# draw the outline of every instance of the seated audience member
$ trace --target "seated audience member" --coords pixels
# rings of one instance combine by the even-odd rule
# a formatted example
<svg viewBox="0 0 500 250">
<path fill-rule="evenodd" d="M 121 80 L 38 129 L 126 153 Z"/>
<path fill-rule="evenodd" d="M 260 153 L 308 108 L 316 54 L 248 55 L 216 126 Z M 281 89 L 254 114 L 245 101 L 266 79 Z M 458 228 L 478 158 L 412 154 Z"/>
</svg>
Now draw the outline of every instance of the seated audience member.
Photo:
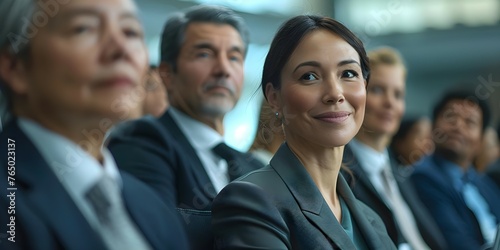
<svg viewBox="0 0 500 250">
<path fill-rule="evenodd" d="M 161 55 L 160 74 L 169 94 L 171 107 L 159 118 L 148 117 L 125 124 L 112 135 L 109 146 L 120 168 L 131 173 L 155 189 L 165 202 L 176 204 L 187 226 L 190 242 L 194 243 L 193 249 L 210 249 L 213 244 L 210 235 L 210 212 L 212 201 L 220 190 L 231 181 L 250 171 L 263 167 L 261 163 L 250 155 L 239 152 L 225 144 L 223 136 L 224 132 L 223 121 L 225 114 L 234 108 L 240 96 L 243 85 L 244 61 L 248 45 L 247 29 L 242 19 L 231 10 L 223 7 L 199 5 L 191 8 L 170 18 L 165 25 L 161 45 Z"/>
<path fill-rule="evenodd" d="M 432 129 L 430 120 L 426 117 L 422 116 L 420 117 L 411 117 L 403 119 L 396 134 L 391 139 L 390 149 L 395 160 L 402 166 L 412 166 L 423 157 L 432 153 L 434 148 L 434 144 L 432 140 Z"/>
<path fill-rule="evenodd" d="M 486 171 L 486 175 L 490 177 L 498 186 L 500 189 L 500 154 L 499 152 L 499 156 L 497 159 L 494 163 L 487 167 Z M 499 142 L 500 140 L 500 123 L 499 125 L 496 132 L 498 137 L 497 138 Z"/>
<path fill-rule="evenodd" d="M 494 183 L 483 175 L 478 174 L 472 165 L 473 159 L 477 156 L 480 149 L 481 140 L 490 118 L 488 105 L 485 101 L 474 99 L 474 92 L 456 88 L 445 94 L 436 105 L 433 112 L 433 137 L 435 144 L 435 152 L 415 165 L 415 170 L 411 177 L 421 199 L 433 216 L 444 235 L 450 249 L 459 250 L 482 249 L 493 242 L 500 216 L 500 193 Z"/>
<path fill-rule="evenodd" d="M 284 23 L 276 34 L 265 61 L 261 85 L 265 96 L 278 121 L 282 122 L 286 140 L 266 167 L 248 174 L 226 186 L 215 199 L 213 205 L 213 225 L 216 249 L 391 249 L 395 249 L 380 218 L 368 207 L 355 198 L 344 179 L 339 173 L 341 166 L 344 145 L 357 133 L 363 121 L 367 80 L 369 73 L 368 60 L 361 41 L 343 25 L 328 17 L 302 15 L 293 18 Z"/>
<path fill-rule="evenodd" d="M 405 101 L 406 69 L 400 54 L 392 48 L 385 47 L 367 52 L 371 66 L 370 82 L 367 87 L 366 112 L 362 127 L 354 139 L 345 147 L 343 163 L 352 171 L 352 176 L 348 173 L 344 175 L 348 181 L 356 197 L 373 209 L 383 220 L 390 236 L 396 246 L 400 249 L 430 249 L 443 249 L 445 243 L 436 224 L 419 199 L 408 177 L 409 175 L 408 168 L 401 167 L 391 156 L 387 147 L 392 137 L 396 133 L 405 109 Z"/>
<path fill-rule="evenodd" d="M 477 172 L 481 173 L 485 172 L 487 168 L 500 158 L 500 151 L 499 136 L 493 127 L 489 126 L 485 130 L 483 136 L 478 156 L 474 160 L 473 164 Z"/>
<path fill-rule="evenodd" d="M 187 249 L 187 241 L 182 224 L 173 206 L 167 206 L 153 190 L 129 174 L 118 171 L 112 156 L 102 145 L 105 131 L 119 120 L 119 114 L 112 109 L 112 102 L 136 90 L 147 69 L 147 53 L 143 37 L 143 30 L 137 16 L 137 10 L 133 0 L 73 0 L 63 4 L 50 1 L 17 0 L 0 2 L 0 85 L 6 90 L 12 117 L 0 134 L 0 152 L 0 177 L 2 184 L 0 191 L 0 209 L 5 213 L 0 216 L 1 232 L 9 234 L 0 241 L 0 249 L 108 249 L 112 250 Z M 25 26 L 25 20 L 37 19 L 44 11 L 58 9 L 53 15 L 46 14 L 46 25 L 34 27 Z M 36 29 L 36 35 L 26 36 L 29 29 Z M 16 34 L 20 40 L 13 42 L 11 34 Z"/>
<path fill-rule="evenodd" d="M 257 128 L 257 132 L 253 143 L 249 151 L 252 154 L 258 159 L 265 165 L 269 164 L 271 159 L 284 141 L 284 136 L 283 129 L 280 122 L 276 118 L 279 114 L 273 112 L 267 101 L 263 101 L 261 107 L 259 117 L 259 122 Z"/>
<path fill-rule="evenodd" d="M 159 74 L 157 66 L 150 66 L 150 68 L 144 83 L 145 90 L 145 94 L 142 107 L 142 115 L 151 115 L 156 117 L 160 117 L 165 111 L 169 107 L 168 98 L 166 89 Z"/>
</svg>

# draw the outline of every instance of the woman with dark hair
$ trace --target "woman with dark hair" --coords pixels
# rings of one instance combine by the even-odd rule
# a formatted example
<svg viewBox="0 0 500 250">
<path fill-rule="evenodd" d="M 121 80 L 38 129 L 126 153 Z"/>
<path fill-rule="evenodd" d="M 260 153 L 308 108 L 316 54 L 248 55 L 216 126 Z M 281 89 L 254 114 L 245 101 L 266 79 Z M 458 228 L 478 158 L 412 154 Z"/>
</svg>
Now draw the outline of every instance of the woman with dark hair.
<svg viewBox="0 0 500 250">
<path fill-rule="evenodd" d="M 410 166 L 419 161 L 423 157 L 432 153 L 434 148 L 434 144 L 431 137 L 432 135 L 432 129 L 430 120 L 424 116 L 403 118 L 398 130 L 392 138 L 390 146 L 391 152 L 398 163 L 404 166 Z"/>
<path fill-rule="evenodd" d="M 395 249 L 380 218 L 369 208 L 355 198 L 343 177 L 339 174 L 344 146 L 353 138 L 360 128 L 363 121 L 369 68 L 366 53 L 360 40 L 342 24 L 328 17 L 302 15 L 293 18 L 283 24 L 275 36 L 265 62 L 262 80 L 262 90 L 277 119 L 282 122 L 286 140 L 278 150 L 268 166 L 248 174 L 226 186 L 216 198 L 212 206 L 213 218 L 212 222 L 216 249 Z"/>
</svg>

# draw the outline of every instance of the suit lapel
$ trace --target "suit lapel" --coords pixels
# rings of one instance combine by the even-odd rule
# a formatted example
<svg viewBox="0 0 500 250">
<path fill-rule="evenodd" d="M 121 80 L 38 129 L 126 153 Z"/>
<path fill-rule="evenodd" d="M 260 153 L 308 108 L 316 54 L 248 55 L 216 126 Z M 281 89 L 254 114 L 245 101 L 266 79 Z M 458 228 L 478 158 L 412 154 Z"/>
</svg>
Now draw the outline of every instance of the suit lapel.
<svg viewBox="0 0 500 250">
<path fill-rule="evenodd" d="M 355 249 L 354 245 L 328 206 L 308 173 L 300 162 L 284 142 L 273 158 L 270 164 L 281 177 L 298 203 L 305 217 L 327 237 L 332 242 L 341 249 Z"/>
<path fill-rule="evenodd" d="M 353 152 L 347 144 L 344 149 L 343 159 L 343 163 L 348 165 L 353 172 L 355 178 L 348 183 L 352 186 L 359 185 L 365 186 L 367 190 L 372 194 L 370 195 L 376 196 L 378 200 L 383 201 L 382 197 L 380 195 L 372 184 L 369 178 L 358 162 L 356 157 Z M 384 202 L 384 206 L 386 206 L 385 204 Z"/>
<path fill-rule="evenodd" d="M 472 182 L 478 189 L 480 193 L 488 204 L 490 212 L 500 221 L 500 193 L 494 183 L 485 175 L 481 175 L 474 171 L 472 171 Z"/>
<path fill-rule="evenodd" d="M 348 207 L 350 212 L 353 219 L 353 223 L 356 223 L 356 225 L 363 236 L 367 245 L 369 249 L 383 249 L 384 247 L 377 234 L 373 230 L 374 227 L 372 225 L 374 222 L 374 218 L 368 217 L 366 213 L 361 210 L 357 203 L 358 202 L 342 175 L 339 175 L 337 186 L 337 191 L 344 200 Z"/>
<path fill-rule="evenodd" d="M 56 235 L 55 237 L 65 249 L 105 249 L 104 243 L 91 227 L 58 179 L 34 146 L 22 131 L 17 127 L 17 122 L 13 122 L 11 126 L 3 134 L 16 141 L 16 163 L 17 167 L 16 178 L 18 185 L 23 186 L 23 189 L 17 192 L 23 192 L 32 211 L 39 216 Z M 85 242 L 81 243 L 84 238 Z"/>
<path fill-rule="evenodd" d="M 414 194 L 416 194 L 416 192 L 408 181 L 409 176 L 411 173 L 405 171 L 411 171 L 410 167 L 401 167 L 394 159 L 391 153 L 390 156 L 390 166 L 395 180 L 398 186 L 400 192 L 404 200 L 409 206 L 413 213 L 415 217 L 417 216 L 418 211 L 413 211 L 413 208 L 417 206 L 418 208 L 418 204 L 414 204 L 418 202 L 418 201 Z M 415 218 L 418 222 L 420 218 Z"/>
<path fill-rule="evenodd" d="M 151 204 L 151 202 L 145 199 L 144 200 L 144 195 L 149 195 L 144 193 L 141 187 L 137 187 L 131 180 L 132 178 L 125 173 L 120 172 L 123 182 L 122 196 L 126 208 L 132 220 L 142 234 L 153 248 L 158 248 L 161 244 L 161 240 L 154 236 L 162 235 L 162 232 L 158 232 L 154 231 L 155 227 L 151 225 L 151 221 L 147 218 L 155 218 L 155 216 L 164 216 L 161 214 L 152 214 L 158 207 L 145 207 L 144 204 Z M 144 216 L 146 213 L 148 216 Z"/>
<path fill-rule="evenodd" d="M 195 150 L 191 145 L 186 137 L 179 127 L 173 119 L 167 110 L 159 120 L 182 149 L 183 152 L 179 152 L 187 156 L 186 159 L 190 162 L 193 169 L 195 178 L 199 184 L 199 187 L 204 187 L 203 193 L 206 193 L 212 200 L 216 197 L 216 192 L 212 185 L 212 183 L 206 171 Z M 208 183 L 211 185 L 211 188 L 206 188 Z"/>
<path fill-rule="evenodd" d="M 324 206 L 318 215 L 312 212 L 303 210 L 304 216 L 314 225 L 326 235 L 333 243 L 341 249 L 356 249 L 353 243 L 342 227 L 336 219 L 330 209 L 326 206 Z"/>
</svg>

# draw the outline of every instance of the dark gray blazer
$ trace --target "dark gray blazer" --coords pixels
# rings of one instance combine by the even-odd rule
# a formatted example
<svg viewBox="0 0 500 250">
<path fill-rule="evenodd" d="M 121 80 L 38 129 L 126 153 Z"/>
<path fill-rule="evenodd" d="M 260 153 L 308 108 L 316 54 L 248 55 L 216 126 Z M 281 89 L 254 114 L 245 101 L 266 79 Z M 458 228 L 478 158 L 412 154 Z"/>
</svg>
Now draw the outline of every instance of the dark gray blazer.
<svg viewBox="0 0 500 250">
<path fill-rule="evenodd" d="M 271 161 L 269 165 L 262 169 L 250 173 L 231 183 L 222 190 L 216 198 L 212 206 L 212 223 L 216 249 L 304 249 L 308 250 L 319 249 L 356 249 L 353 243 L 333 214 L 310 176 L 303 166 L 285 143 L 280 148 Z M 349 208 L 353 222 L 355 222 L 369 249 L 395 249 L 380 218 L 369 208 L 354 197 L 343 177 L 339 175 L 337 190 Z"/>
</svg>

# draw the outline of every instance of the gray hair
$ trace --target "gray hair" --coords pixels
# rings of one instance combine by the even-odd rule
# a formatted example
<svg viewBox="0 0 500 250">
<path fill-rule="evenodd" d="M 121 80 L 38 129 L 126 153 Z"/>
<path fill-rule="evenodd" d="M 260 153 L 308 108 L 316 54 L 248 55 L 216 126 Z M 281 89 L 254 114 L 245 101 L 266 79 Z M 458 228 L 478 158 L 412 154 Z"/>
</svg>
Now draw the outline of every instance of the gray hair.
<svg viewBox="0 0 500 250">
<path fill-rule="evenodd" d="M 243 19 L 232 10 L 226 7 L 218 6 L 199 5 L 189 8 L 183 13 L 178 13 L 172 16 L 165 24 L 162 36 L 161 45 L 161 61 L 170 64 L 175 72 L 176 70 L 176 62 L 184 40 L 186 30 L 188 25 L 195 22 L 202 23 L 228 24 L 235 28 L 240 35 L 244 43 L 245 55 L 248 49 L 249 39 L 249 34 L 248 29 Z"/>
<path fill-rule="evenodd" d="M 36 8 L 36 0 L 8 0 L 0 2 L 0 22 L 2 26 L 0 30 L 0 50 L 8 49 L 9 52 L 16 54 L 24 50 L 27 46 L 29 38 L 27 30 L 32 23 L 32 18 Z"/>
<path fill-rule="evenodd" d="M 32 23 L 33 12 L 37 9 L 36 0 L 4 0 L 0 2 L 0 23 L 2 24 L 0 28 L 0 53 L 9 53 L 16 56 L 21 57 L 28 47 L 29 39 L 26 31 Z M 0 76 L 0 131 L 9 119 L 10 115 L 10 100 L 11 92 L 4 80 Z"/>
</svg>

